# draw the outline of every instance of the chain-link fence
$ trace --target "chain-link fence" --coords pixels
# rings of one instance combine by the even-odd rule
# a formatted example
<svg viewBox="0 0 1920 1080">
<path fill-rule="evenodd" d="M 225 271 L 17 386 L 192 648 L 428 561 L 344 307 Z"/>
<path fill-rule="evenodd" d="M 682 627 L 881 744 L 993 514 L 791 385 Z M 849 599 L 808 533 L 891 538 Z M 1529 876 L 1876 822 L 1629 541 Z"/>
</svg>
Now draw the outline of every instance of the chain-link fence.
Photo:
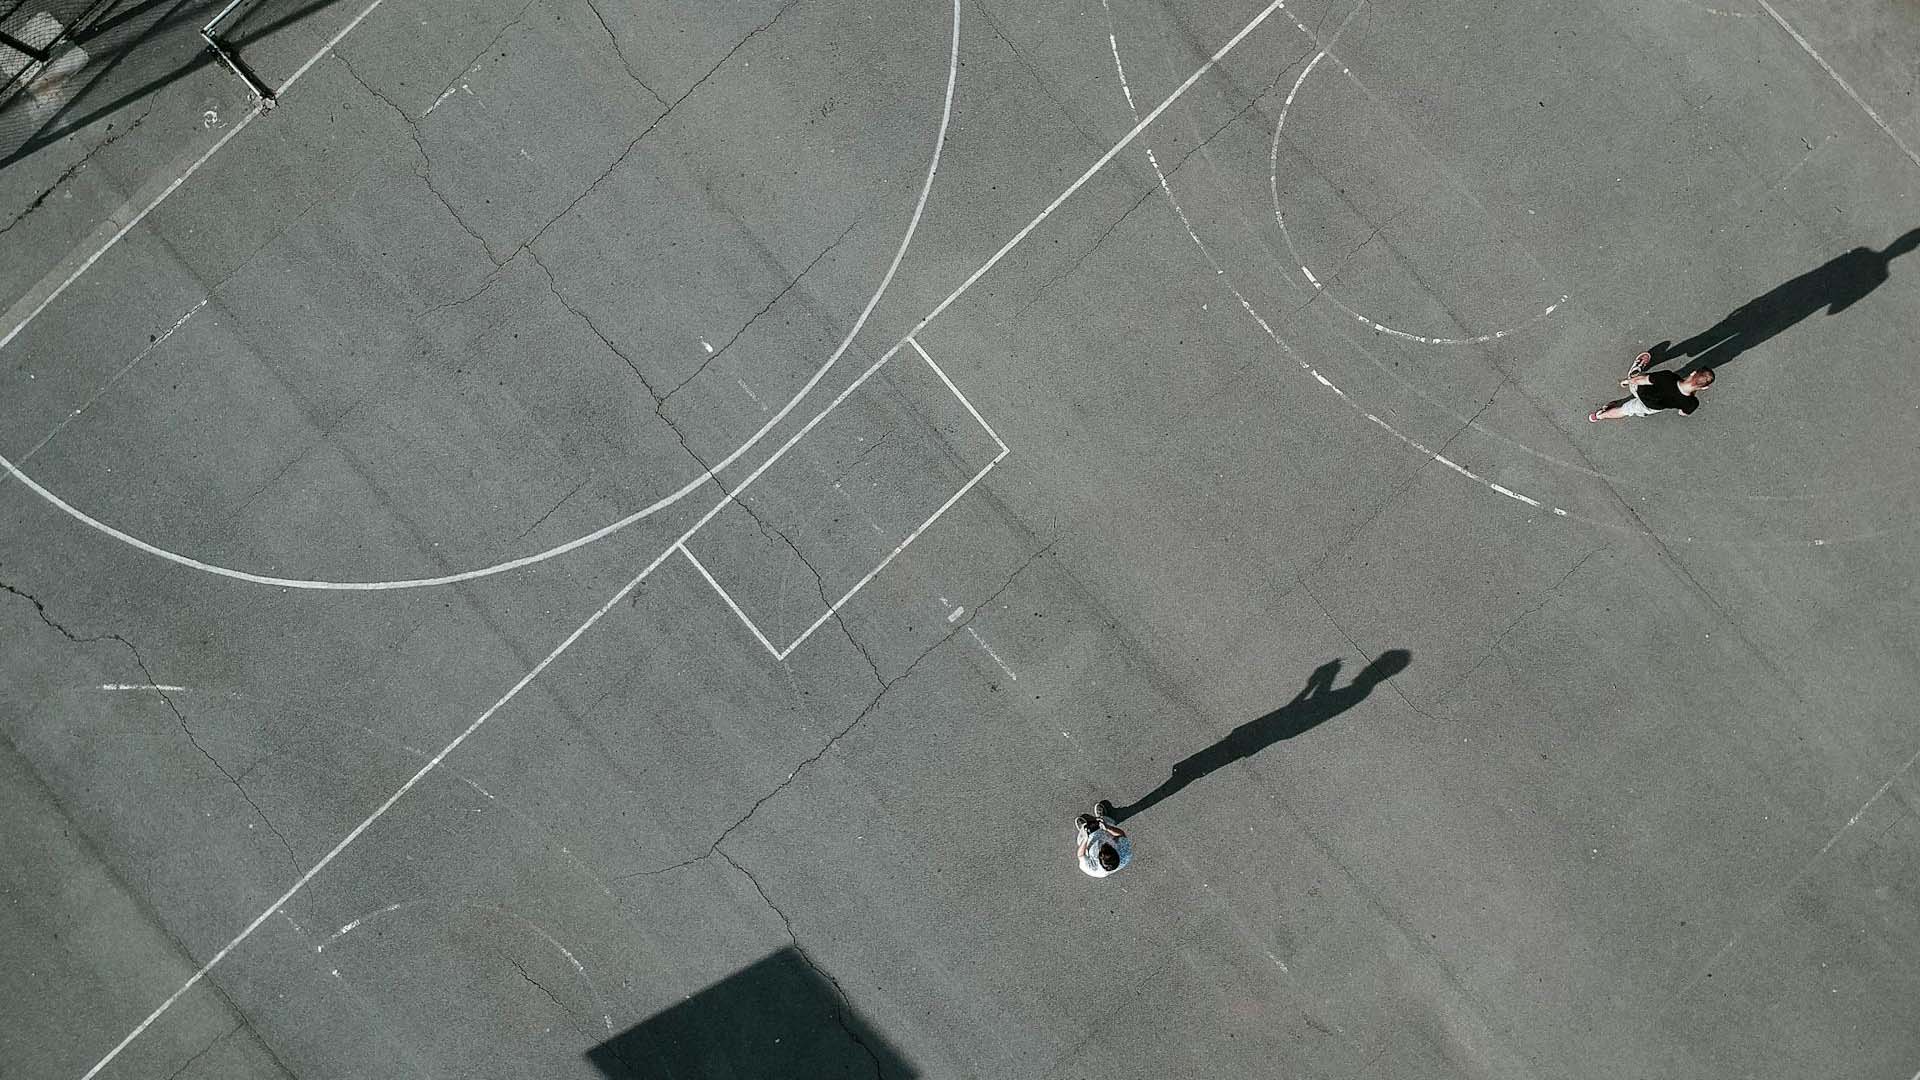
<svg viewBox="0 0 1920 1080">
<path fill-rule="evenodd" d="M 127 5 L 127 0 L 0 0 L 0 106 L 18 93 L 29 90 L 53 96 L 58 94 L 62 85 L 87 64 L 89 56 L 82 42 L 94 29 L 112 17 L 114 8 Z"/>
<path fill-rule="evenodd" d="M 0 0 L 0 169 L 68 135 L 125 110 L 130 105 L 210 65 L 224 66 L 244 81 L 252 93 L 271 102 L 274 87 L 250 68 L 242 55 L 248 48 L 307 19 L 319 17 L 342 0 Z"/>
</svg>

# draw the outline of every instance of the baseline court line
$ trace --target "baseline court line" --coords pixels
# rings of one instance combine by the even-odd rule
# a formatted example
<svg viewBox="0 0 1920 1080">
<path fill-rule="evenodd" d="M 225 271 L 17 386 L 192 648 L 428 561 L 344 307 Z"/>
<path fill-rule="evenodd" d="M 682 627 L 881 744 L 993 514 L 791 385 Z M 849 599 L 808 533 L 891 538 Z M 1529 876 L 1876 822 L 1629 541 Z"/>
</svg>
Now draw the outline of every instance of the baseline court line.
<svg viewBox="0 0 1920 1080">
<path fill-rule="evenodd" d="M 677 541 L 665 549 L 637 575 L 627 583 L 562 641 L 498 700 L 424 765 L 400 788 L 308 870 L 278 899 L 244 928 L 240 933 L 203 965 L 172 994 L 159 1005 L 98 1062 L 84 1074 L 81 1080 L 92 1080 L 134 1040 L 157 1020 L 183 995 L 206 976 L 208 972 L 242 943 L 261 925 L 275 914 L 315 876 L 381 817 L 423 778 L 433 770 L 453 751 L 475 732 L 568 649 L 609 611 L 627 596 L 677 549 L 681 548 L 689 537 L 716 514 L 732 496 L 728 495 Z M 1282 0 L 1274 0 L 1244 28 L 1210 58 L 1201 68 L 1155 109 L 1148 119 L 1138 124 L 1119 142 L 1044 210 L 1016 238 L 1022 239 L 1074 191 L 1136 138 L 1150 120 L 1163 112 L 1234 47 L 1281 6 Z M 916 333 L 950 305 L 982 276 L 986 270 L 1003 258 L 1016 241 L 1011 241 L 997 252 L 987 265 L 972 275 L 919 323 L 915 330 L 904 337 L 861 377 L 862 382 L 889 359 Z M 956 62 L 950 70 L 948 100 L 950 109 L 953 75 L 957 68 L 957 55 L 959 2 L 954 0 L 953 50 Z M 782 447 L 781 454 L 799 440 L 798 435 Z M 748 482 L 762 473 L 769 466 L 763 465 L 753 473 Z M 929 170 L 929 184 L 938 156 L 936 147 L 935 163 Z M 897 267 L 901 253 L 896 253 L 894 266 Z M 821 418 L 817 416 L 808 424 L 809 428 Z M 845 392 L 835 402 L 845 398 Z M 374 0 L 375 6 L 383 0 Z M 942 132 L 944 137 L 944 117 Z"/>
</svg>

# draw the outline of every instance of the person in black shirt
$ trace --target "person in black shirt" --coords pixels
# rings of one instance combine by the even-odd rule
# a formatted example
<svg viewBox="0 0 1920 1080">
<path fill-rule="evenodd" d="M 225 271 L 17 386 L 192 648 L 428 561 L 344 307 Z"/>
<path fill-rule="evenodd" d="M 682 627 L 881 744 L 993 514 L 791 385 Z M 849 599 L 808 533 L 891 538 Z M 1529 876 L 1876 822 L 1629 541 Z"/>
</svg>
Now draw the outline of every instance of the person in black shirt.
<svg viewBox="0 0 1920 1080">
<path fill-rule="evenodd" d="M 1589 413 L 1589 422 L 1619 418 L 1649 416 L 1657 412 L 1671 410 L 1690 416 L 1700 405 L 1697 393 L 1713 383 L 1714 375 L 1711 369 L 1703 368 L 1681 375 L 1672 371 L 1646 371 L 1652 360 L 1651 354 L 1643 352 L 1636 359 L 1627 377 L 1620 384 L 1632 392 L 1631 396 Z"/>
</svg>

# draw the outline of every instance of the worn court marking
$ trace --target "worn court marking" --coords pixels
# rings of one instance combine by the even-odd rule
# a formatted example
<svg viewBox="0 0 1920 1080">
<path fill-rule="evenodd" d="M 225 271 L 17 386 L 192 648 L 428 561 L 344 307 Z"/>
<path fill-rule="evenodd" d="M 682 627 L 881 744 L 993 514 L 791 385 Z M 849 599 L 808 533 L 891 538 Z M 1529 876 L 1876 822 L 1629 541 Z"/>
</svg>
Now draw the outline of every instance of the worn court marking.
<svg viewBox="0 0 1920 1080">
<path fill-rule="evenodd" d="M 1150 144 L 1142 145 L 1164 195 L 1189 236 L 1219 280 L 1270 340 L 1308 375 L 1339 398 L 1342 403 L 1414 451 L 1501 496 L 1582 524 L 1631 535 L 1654 536 L 1688 544 L 1725 544 L 1741 546 L 1819 547 L 1842 541 L 1864 539 L 1878 532 L 1855 536 L 1758 542 L 1749 538 L 1722 540 L 1696 537 L 1668 538 L 1639 525 L 1603 521 L 1577 514 L 1494 481 L 1453 460 L 1403 432 L 1366 408 L 1302 357 L 1287 341 L 1279 337 L 1269 322 L 1251 302 L 1201 238 L 1173 192 Z M 1120 53 L 1110 0 L 1102 0 L 1109 28 L 1109 41 L 1119 83 L 1131 113 L 1138 114 Z M 1526 450 L 1526 446 L 1468 419 L 1466 426 Z M 1333 34 L 1335 39 L 1364 4 L 1356 6 Z M 1581 470 L 1602 480 L 1614 479 L 1591 469 Z M 1307 34 L 1312 32 L 1295 20 L 1295 25 Z"/>
<path fill-rule="evenodd" d="M 844 606 L 977 484 L 1010 453 L 1010 449 L 942 369 L 913 337 L 905 341 L 922 359 L 999 448 L 998 454 L 968 480 L 922 523 L 915 528 L 869 571 L 784 648 L 776 648 L 728 592 L 681 541 L 681 551 L 776 661 L 783 661 Z M 868 369 L 822 413 L 830 412 L 877 372 L 899 350 L 896 345 L 881 361 Z"/>
<path fill-rule="evenodd" d="M 432 771 L 622 601 L 734 496 L 729 495 L 622 587 L 524 675 L 508 691 L 428 761 L 400 787 L 195 972 L 84 1074 L 81 1080 L 91 1080 L 240 945 Z M 1271 2 L 1075 181 L 926 316 L 880 360 L 881 364 L 953 303 L 1069 197 L 1131 144 L 1139 134 L 1280 7 L 1281 0 Z M 959 32 L 959 1 L 954 0 L 950 74 L 950 89 L 957 67 Z M 825 415 L 824 411 L 782 447 L 783 454 Z M 748 477 L 748 484 L 771 465 L 770 460 Z"/>
<path fill-rule="evenodd" d="M 631 593 L 725 505 L 735 496 L 731 493 L 603 603 L 503 694 L 298 878 L 294 883 L 192 974 L 84 1074 L 81 1080 L 92 1080 L 126 1048 L 298 893 L 440 764 Z M 944 141 L 957 76 L 960 21 L 960 0 L 952 0 L 949 74 L 939 136 L 925 186 L 912 223 L 916 226 L 939 161 L 940 144 Z M 904 241 L 867 310 L 871 311 L 906 251 Z M 784 445 L 773 460 L 777 460 L 825 415 L 824 411 Z M 742 489 L 772 465 L 771 459 L 749 476 Z M 788 405 L 789 410 L 805 392 L 805 388 Z"/>
<path fill-rule="evenodd" d="M 1779 13 L 1769 0 L 1756 0 L 1765 11 L 1826 73 L 1847 95 L 1916 165 L 1920 165 L 1920 156 L 1894 130 L 1813 47 L 1809 41 Z"/>
<path fill-rule="evenodd" d="M 1675 993 L 1675 997 L 1683 997 L 1708 975 L 1711 971 L 1736 945 L 1762 913 L 1778 904 L 1837 843 L 1851 830 L 1886 793 L 1920 761 L 1920 750 L 1914 752 L 1874 793 L 1822 846 L 1818 851 L 1748 917 L 1747 922 Z"/>
<path fill-rule="evenodd" d="M 38 442 L 21 456 L 19 464 L 27 462 L 109 391 L 120 380 L 163 344 L 211 301 L 203 299 L 191 308 L 166 330 L 157 336 L 130 361 L 106 380 L 79 406 L 75 408 Z"/>
<path fill-rule="evenodd" d="M 600 528 L 539 552 L 463 572 L 424 578 L 355 581 L 286 578 L 217 565 L 147 542 L 79 510 L 21 471 L 15 463 L 0 455 L 0 467 L 43 499 L 81 523 L 134 548 L 191 569 L 249 583 L 293 589 L 331 591 L 378 591 L 446 585 L 492 576 L 540 563 L 593 543 L 672 506 L 705 485 L 755 447 L 796 408 L 840 360 L 887 291 L 917 231 L 932 188 L 951 115 L 958 61 L 956 48 L 951 51 L 942 114 L 929 167 L 906 230 L 883 277 L 839 345 L 799 390 L 746 441 L 675 491 L 644 508 Z M 89 267 L 263 110 L 256 107 L 92 255 L 0 341 L 1 349 Z M 365 18 L 385 0 L 377 0 L 296 71 L 282 87 L 282 94 Z M 959 2 L 954 0 L 955 21 Z"/>
<path fill-rule="evenodd" d="M 1346 304 L 1307 266 L 1296 245 L 1282 211 L 1278 186 L 1278 154 L 1284 127 L 1293 104 L 1304 83 L 1323 59 L 1329 59 L 1332 47 L 1365 4 L 1358 4 L 1346 17 L 1327 40 L 1322 42 L 1315 33 L 1290 12 L 1289 17 L 1298 29 L 1320 48 L 1296 79 L 1280 110 L 1271 140 L 1269 184 L 1274 216 L 1284 241 L 1301 273 L 1316 292 L 1324 296 L 1327 302 L 1377 332 L 1416 343 L 1449 346 L 1467 346 L 1488 343 L 1505 338 L 1550 316 L 1570 298 L 1565 295 L 1525 322 L 1486 334 L 1459 338 L 1420 335 L 1398 329 L 1380 322 Z M 1364 95 L 1373 96 L 1344 63 L 1339 69 Z M 1110 29 L 1113 22 L 1108 8 Z"/>
<path fill-rule="evenodd" d="M 573 970 L 576 978 L 584 985 L 594 1009 L 598 1011 L 605 1030 L 611 1033 L 613 1028 L 610 1012 L 598 985 L 576 955 L 547 930 L 527 917 L 504 907 L 470 901 L 458 901 L 455 906 L 490 912 L 514 921 L 543 940 L 566 960 Z M 427 900 L 410 900 L 390 904 L 351 920 L 313 948 L 316 955 L 323 955 L 325 950 L 370 921 L 382 918 L 397 911 L 425 906 L 434 902 Z M 331 973 L 339 977 L 338 969 L 334 968 Z"/>
</svg>

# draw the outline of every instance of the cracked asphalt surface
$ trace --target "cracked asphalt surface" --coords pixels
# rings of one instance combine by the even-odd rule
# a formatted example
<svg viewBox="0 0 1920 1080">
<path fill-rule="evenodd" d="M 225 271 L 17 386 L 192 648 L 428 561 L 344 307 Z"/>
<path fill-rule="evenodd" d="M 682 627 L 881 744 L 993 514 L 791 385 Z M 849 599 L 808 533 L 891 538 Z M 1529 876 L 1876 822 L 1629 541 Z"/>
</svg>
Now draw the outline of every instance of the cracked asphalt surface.
<svg viewBox="0 0 1920 1080">
<path fill-rule="evenodd" d="M 438 576 L 551 548 L 692 485 L 661 512 L 566 556 L 450 587 L 367 593 L 285 591 L 194 573 L 93 532 L 8 478 L 0 496 L 0 1077 L 81 1077 L 209 960 L 220 959 L 98 1074 L 156 1078 L 692 1075 L 704 1063 L 758 1076 L 1909 1079 L 1920 1066 L 1920 661 L 1916 548 L 1918 260 L 1840 314 L 1813 316 L 1726 364 L 1695 416 L 1589 426 L 1640 348 L 1682 339 L 1811 267 L 1917 226 L 1920 22 L 1895 0 L 1435 4 L 1306 0 L 1275 14 L 925 328 L 914 327 L 1259 11 L 1239 0 L 1111 0 L 1110 6 L 961 0 L 953 114 L 922 219 L 889 287 L 859 323 L 910 225 L 944 106 L 951 6 L 838 0 L 387 0 L 0 351 L 0 453 L 75 506 L 167 550 L 260 573 L 338 581 Z M 0 168 L 0 334 L 246 114 L 245 88 L 191 54 L 192 5 L 153 30 L 170 77 Z M 1412 662 L 1336 715 L 1196 779 L 1129 821 L 1134 863 L 1099 882 L 1072 867 L 1072 818 L 1104 797 L 1124 806 L 1339 660 L 1338 685 L 1395 648 Z M 296 71 L 362 7 L 267 2 L 245 53 L 269 81 Z M 844 356 L 754 450 L 711 475 L 850 339 Z M 985 475 L 843 607 L 823 615 L 958 490 Z M 907 347 L 853 388 L 909 332 L 996 435 Z M 1412 335 L 1497 340 L 1444 347 L 1379 334 L 1347 309 Z M 846 398 L 762 475 L 758 467 L 843 391 Z"/>
</svg>

